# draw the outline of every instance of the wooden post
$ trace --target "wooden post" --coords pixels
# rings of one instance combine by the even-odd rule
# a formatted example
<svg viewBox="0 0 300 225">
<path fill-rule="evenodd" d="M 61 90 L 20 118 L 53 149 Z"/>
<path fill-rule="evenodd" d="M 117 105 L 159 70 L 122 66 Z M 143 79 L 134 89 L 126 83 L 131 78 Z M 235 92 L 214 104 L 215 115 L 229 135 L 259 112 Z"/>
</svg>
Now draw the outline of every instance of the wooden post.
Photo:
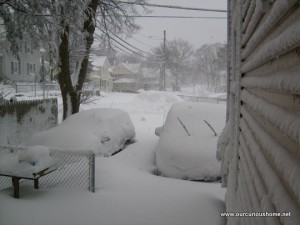
<svg viewBox="0 0 300 225">
<path fill-rule="evenodd" d="M 21 178 L 16 177 L 12 177 L 12 181 L 14 189 L 14 198 L 19 198 L 20 197 L 19 192 L 19 179 Z"/>
<path fill-rule="evenodd" d="M 34 181 L 34 189 L 39 189 L 39 181 L 40 180 L 36 179 Z"/>
</svg>

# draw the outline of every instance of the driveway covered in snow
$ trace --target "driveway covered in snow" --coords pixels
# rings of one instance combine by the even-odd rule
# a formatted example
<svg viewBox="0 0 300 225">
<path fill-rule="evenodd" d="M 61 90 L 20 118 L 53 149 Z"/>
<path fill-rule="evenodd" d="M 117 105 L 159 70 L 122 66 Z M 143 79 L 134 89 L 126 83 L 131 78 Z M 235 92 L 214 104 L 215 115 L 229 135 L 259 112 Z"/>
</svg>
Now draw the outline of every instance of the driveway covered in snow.
<svg viewBox="0 0 300 225">
<path fill-rule="evenodd" d="M 225 218 L 220 217 L 220 213 L 225 211 L 224 204 L 225 189 L 221 189 L 221 183 L 203 183 L 160 177 L 152 174 L 156 170 L 155 161 L 155 148 L 159 139 L 154 133 L 156 127 L 161 126 L 172 103 L 180 101 L 175 96 L 171 102 L 169 97 L 156 103 L 152 102 L 151 97 L 144 94 L 143 100 L 134 94 L 126 94 L 112 93 L 90 105 L 83 105 L 82 110 L 100 107 L 105 108 L 117 108 L 127 111 L 130 115 L 136 130 L 136 142 L 128 146 L 121 152 L 115 156 L 104 158 L 99 156 L 96 160 L 96 193 L 91 193 L 85 190 L 59 189 L 48 188 L 34 191 L 31 186 L 23 186 L 22 191 L 25 196 L 18 200 L 11 197 L 11 189 L 0 190 L 0 225 L 22 224 L 35 225 L 41 224 L 48 225 L 84 224 L 123 225 L 201 225 L 218 225 L 225 224 Z M 223 109 L 219 112 L 224 118 L 225 124 L 225 104 Z"/>
</svg>

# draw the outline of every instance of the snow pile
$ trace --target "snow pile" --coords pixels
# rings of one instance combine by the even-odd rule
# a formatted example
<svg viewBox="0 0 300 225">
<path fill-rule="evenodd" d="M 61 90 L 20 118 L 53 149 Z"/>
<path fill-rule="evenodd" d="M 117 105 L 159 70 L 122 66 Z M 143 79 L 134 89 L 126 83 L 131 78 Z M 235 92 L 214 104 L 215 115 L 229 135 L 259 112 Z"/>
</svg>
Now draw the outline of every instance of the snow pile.
<svg viewBox="0 0 300 225">
<path fill-rule="evenodd" d="M 135 138 L 135 130 L 129 115 L 124 110 L 101 108 L 103 109 L 93 109 L 80 112 L 69 117 L 58 126 L 54 128 L 34 135 L 23 144 L 27 146 L 34 145 L 39 145 L 48 146 L 52 149 L 67 151 L 93 151 L 97 154 L 104 156 L 109 156 L 123 148 L 127 141 Z"/>
<path fill-rule="evenodd" d="M 217 144 L 217 152 L 216 156 L 218 161 L 221 161 L 221 172 L 222 182 L 222 186 L 225 187 L 227 186 L 227 180 L 229 172 L 229 164 L 232 154 L 231 155 L 232 152 L 230 151 L 231 147 L 230 137 L 232 137 L 233 133 L 233 125 L 230 119 L 226 124 L 226 125 L 218 139 Z"/>
<path fill-rule="evenodd" d="M 141 103 L 160 104 L 160 105 L 167 104 L 171 104 L 175 103 L 180 102 L 183 100 L 174 93 L 170 92 L 151 91 L 145 91 L 140 93 L 133 99 L 134 103 Z"/>
<path fill-rule="evenodd" d="M 31 177 L 29 178 L 35 177 L 35 174 L 45 169 L 50 168 L 54 168 L 56 163 L 54 159 L 50 155 L 49 149 L 43 146 L 30 146 L 23 150 L 18 153 L 9 153 L 1 154 L 0 165 L 0 174 L 12 175 L 22 177 Z"/>
<path fill-rule="evenodd" d="M 132 106 L 136 109 L 135 111 L 147 113 L 160 113 L 164 115 L 165 116 L 167 112 L 174 103 L 182 102 L 183 100 L 179 97 L 173 92 L 150 91 L 149 91 L 143 91 L 138 94 L 132 101 Z"/>
<path fill-rule="evenodd" d="M 168 113 L 156 150 L 156 161 L 157 167 L 160 172 L 164 176 L 182 179 L 197 180 L 214 180 L 220 176 L 220 164 L 216 158 L 216 150 L 217 138 L 204 120 L 208 121 L 218 134 L 222 128 L 222 123 L 220 123 L 224 116 L 220 105 L 186 102 L 174 104 Z"/>
<path fill-rule="evenodd" d="M 33 163 L 39 161 L 39 159 L 50 156 L 50 151 L 48 147 L 42 146 L 29 146 L 31 147 L 27 147 L 24 151 L 20 151 L 19 155 L 19 159 L 20 161 L 24 161 Z"/>
</svg>

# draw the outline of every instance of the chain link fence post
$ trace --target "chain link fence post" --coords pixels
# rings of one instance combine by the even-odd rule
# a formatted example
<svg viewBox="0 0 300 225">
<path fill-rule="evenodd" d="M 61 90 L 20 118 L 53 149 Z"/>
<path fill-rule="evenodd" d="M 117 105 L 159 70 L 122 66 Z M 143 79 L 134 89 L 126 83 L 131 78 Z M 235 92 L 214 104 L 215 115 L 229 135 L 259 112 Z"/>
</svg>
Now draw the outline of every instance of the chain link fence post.
<svg viewBox="0 0 300 225">
<path fill-rule="evenodd" d="M 94 194 L 95 190 L 95 153 L 92 153 L 89 157 L 89 191 L 93 192 Z"/>
</svg>

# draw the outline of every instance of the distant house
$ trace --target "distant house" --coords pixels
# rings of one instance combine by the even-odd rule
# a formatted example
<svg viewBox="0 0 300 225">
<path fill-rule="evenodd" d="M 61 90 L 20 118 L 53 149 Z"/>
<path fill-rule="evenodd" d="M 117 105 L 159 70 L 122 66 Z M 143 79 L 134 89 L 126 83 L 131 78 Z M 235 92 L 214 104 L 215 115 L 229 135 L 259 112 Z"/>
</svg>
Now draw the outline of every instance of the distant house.
<svg viewBox="0 0 300 225">
<path fill-rule="evenodd" d="M 19 46 L 20 44 L 20 51 L 16 54 L 12 53 L 9 48 L 10 44 L 5 38 L 0 40 L 0 79 L 8 79 L 12 81 L 21 82 L 39 82 L 41 78 L 40 72 L 41 68 L 41 54 L 39 50 L 33 48 L 32 44 L 28 41 L 20 41 Z"/>
<path fill-rule="evenodd" d="M 107 56 L 101 56 L 91 55 L 90 59 L 92 67 L 92 72 L 89 74 L 89 78 L 93 81 L 98 85 L 99 85 L 101 91 L 105 91 L 109 92 L 112 91 L 113 85 L 112 76 L 111 78 L 110 71 L 110 64 Z"/>
<path fill-rule="evenodd" d="M 161 71 L 160 69 L 154 68 L 143 68 L 144 74 L 143 85 L 144 83 L 144 90 L 159 90 L 160 75 Z M 166 90 L 173 90 L 175 86 L 175 81 L 174 77 L 169 69 L 166 69 L 165 72 L 165 86 Z M 162 80 L 162 86 L 163 84 L 164 80 L 163 82 Z"/>
<path fill-rule="evenodd" d="M 143 80 L 143 89 L 146 90 L 159 90 L 159 85 L 160 71 L 159 69 L 149 68 L 143 68 L 144 77 Z"/>
<path fill-rule="evenodd" d="M 143 78 L 143 71 L 141 66 L 142 65 L 138 64 L 120 63 L 120 64 L 112 68 L 113 86 L 113 91 L 128 92 L 135 92 L 140 89 L 143 88 L 143 82 L 142 84 Z"/>
</svg>

